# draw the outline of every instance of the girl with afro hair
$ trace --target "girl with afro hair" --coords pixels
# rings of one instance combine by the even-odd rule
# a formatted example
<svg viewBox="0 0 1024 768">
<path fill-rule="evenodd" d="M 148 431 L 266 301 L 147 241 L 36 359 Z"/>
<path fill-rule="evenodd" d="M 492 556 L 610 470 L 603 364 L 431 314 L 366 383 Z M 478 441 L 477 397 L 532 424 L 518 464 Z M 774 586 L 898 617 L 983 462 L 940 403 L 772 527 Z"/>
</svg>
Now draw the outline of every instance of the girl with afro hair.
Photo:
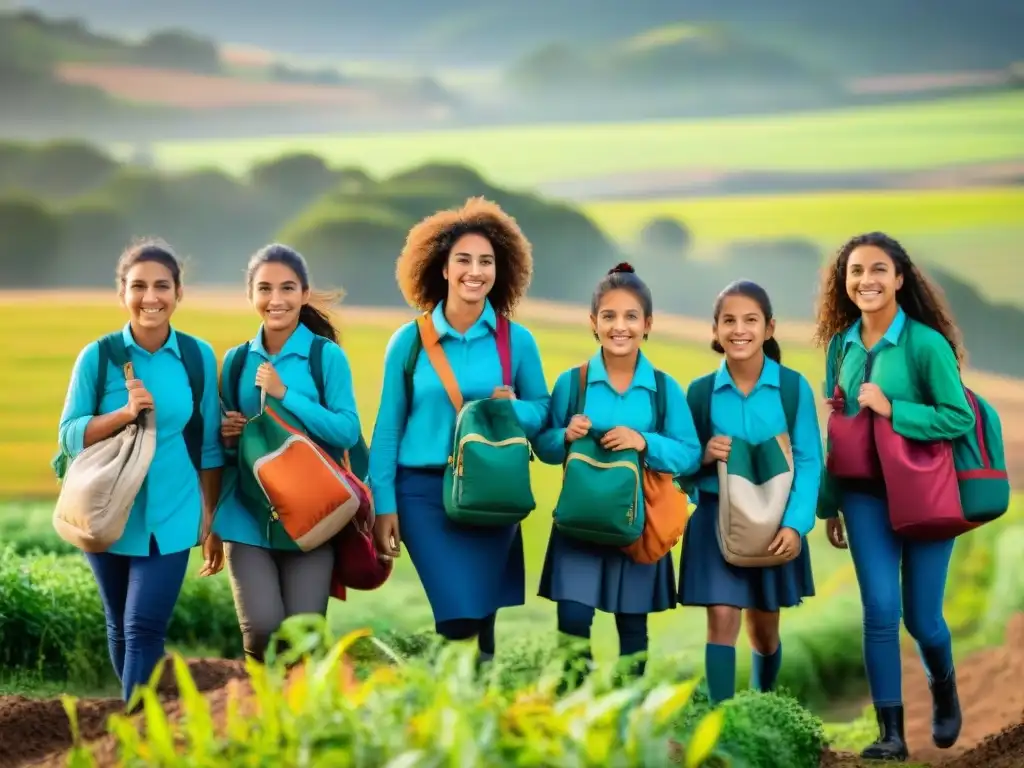
<svg viewBox="0 0 1024 768">
<path fill-rule="evenodd" d="M 450 641 L 477 640 L 481 661 L 490 661 L 495 651 L 495 622 L 498 609 L 525 603 L 524 551 L 520 526 L 471 527 L 450 521 L 444 509 L 442 485 L 457 413 L 419 338 L 417 323 L 409 322 L 397 330 L 386 347 L 381 398 L 370 448 L 369 475 L 376 505 L 375 540 L 380 554 L 397 558 L 405 542 L 431 606 L 438 634 Z M 537 345 L 531 331 L 509 319 L 528 288 L 532 272 L 532 248 L 514 220 L 492 202 L 472 197 L 460 209 L 440 211 L 414 226 L 397 261 L 396 276 L 406 302 L 426 314 L 465 401 L 490 397 L 511 399 L 523 432 L 532 440 L 546 422 L 550 400 Z M 496 335 L 501 323 L 508 323 L 511 354 L 512 387 L 505 387 Z"/>
<path fill-rule="evenodd" d="M 894 432 L 913 441 L 950 441 L 973 429 L 975 418 L 964 391 L 959 368 L 963 355 L 960 334 L 938 288 L 918 270 L 901 244 L 881 232 L 858 235 L 845 244 L 824 274 L 815 340 L 820 347 L 827 344 L 826 393 L 831 397 L 837 382 L 845 396 L 845 413 L 850 416 L 867 407 L 878 418 L 891 420 Z M 862 752 L 863 758 L 906 760 L 908 752 L 904 735 L 899 628 L 901 613 L 909 634 L 916 640 L 930 683 L 933 700 L 933 740 L 939 748 L 949 748 L 957 741 L 962 721 L 955 680 L 950 631 L 943 615 L 943 597 L 954 540 L 906 540 L 891 529 L 883 480 L 841 480 L 823 472 L 817 515 L 827 521 L 828 538 L 834 547 L 850 549 L 863 603 L 864 659 L 880 732 L 879 739 Z"/>
</svg>

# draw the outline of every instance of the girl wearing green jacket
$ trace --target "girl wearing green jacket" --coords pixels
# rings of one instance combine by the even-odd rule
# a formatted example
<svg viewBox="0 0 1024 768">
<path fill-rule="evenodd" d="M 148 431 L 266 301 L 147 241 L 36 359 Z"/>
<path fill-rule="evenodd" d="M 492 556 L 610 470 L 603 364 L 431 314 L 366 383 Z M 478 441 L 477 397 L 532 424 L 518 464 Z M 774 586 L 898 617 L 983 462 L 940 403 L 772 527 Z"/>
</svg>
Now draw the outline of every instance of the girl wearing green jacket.
<svg viewBox="0 0 1024 768">
<path fill-rule="evenodd" d="M 852 416 L 863 407 L 892 422 L 894 432 L 906 438 L 921 441 L 952 440 L 972 430 L 975 421 L 959 375 L 964 353 L 958 330 L 939 290 L 920 272 L 898 241 L 878 232 L 856 236 L 840 249 L 837 259 L 825 272 L 817 321 L 816 343 L 828 346 L 825 393 L 830 398 L 837 382 L 846 396 L 845 413 Z M 840 480 L 823 472 L 817 516 L 827 521 L 828 538 L 834 547 L 850 549 L 862 598 L 865 665 L 880 731 L 879 739 L 861 753 L 865 759 L 907 760 L 903 722 L 899 628 L 901 618 L 920 649 L 933 697 L 933 740 L 939 748 L 949 748 L 959 739 L 961 712 L 956 688 L 950 632 L 943 615 L 944 592 L 954 540 L 926 541 L 903 539 L 890 525 L 883 480 Z M 907 350 L 907 335 L 913 325 L 913 351 Z"/>
</svg>

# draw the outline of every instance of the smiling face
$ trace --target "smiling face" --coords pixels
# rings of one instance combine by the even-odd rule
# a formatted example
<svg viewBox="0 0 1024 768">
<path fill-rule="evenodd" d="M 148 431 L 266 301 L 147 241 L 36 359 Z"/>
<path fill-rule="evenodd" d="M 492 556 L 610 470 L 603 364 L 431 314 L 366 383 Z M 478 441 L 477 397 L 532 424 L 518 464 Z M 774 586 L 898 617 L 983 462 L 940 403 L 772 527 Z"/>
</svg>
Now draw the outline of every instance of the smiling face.
<svg viewBox="0 0 1024 768">
<path fill-rule="evenodd" d="M 853 250 L 848 259 L 846 270 L 846 290 L 849 297 L 862 313 L 871 313 L 889 309 L 896 303 L 896 294 L 903 284 L 903 276 L 897 274 L 895 264 L 889 255 L 882 249 L 871 245 L 863 245 Z"/>
<path fill-rule="evenodd" d="M 652 317 L 645 317 L 642 303 L 632 291 L 619 288 L 608 291 L 601 297 L 596 314 L 591 316 L 592 327 L 600 342 L 605 353 L 612 356 L 630 356 L 636 353 L 645 335 L 649 333 L 652 323 Z"/>
<path fill-rule="evenodd" d="M 181 287 L 175 287 L 172 271 L 158 261 L 142 261 L 133 265 L 125 274 L 121 298 L 130 315 L 131 323 L 141 329 L 158 329 L 167 326 L 182 296 Z"/>
<path fill-rule="evenodd" d="M 289 331 L 298 326 L 301 307 L 309 301 L 310 289 L 303 289 L 298 274 L 285 264 L 271 262 L 260 265 L 253 275 L 251 298 L 254 307 L 261 318 L 265 329 L 273 331 Z"/>
<path fill-rule="evenodd" d="M 454 243 L 442 274 L 448 282 L 448 297 L 455 297 L 468 304 L 477 304 L 485 299 L 493 286 L 496 278 L 496 261 L 493 247 L 487 238 L 479 234 L 471 233 L 462 236 Z"/>
<path fill-rule="evenodd" d="M 766 339 L 771 338 L 774 331 L 774 319 L 766 322 L 765 314 L 757 301 L 752 298 L 741 295 L 730 295 L 723 298 L 717 322 L 713 328 L 715 337 L 728 359 L 739 362 L 752 359 L 760 353 Z"/>
</svg>

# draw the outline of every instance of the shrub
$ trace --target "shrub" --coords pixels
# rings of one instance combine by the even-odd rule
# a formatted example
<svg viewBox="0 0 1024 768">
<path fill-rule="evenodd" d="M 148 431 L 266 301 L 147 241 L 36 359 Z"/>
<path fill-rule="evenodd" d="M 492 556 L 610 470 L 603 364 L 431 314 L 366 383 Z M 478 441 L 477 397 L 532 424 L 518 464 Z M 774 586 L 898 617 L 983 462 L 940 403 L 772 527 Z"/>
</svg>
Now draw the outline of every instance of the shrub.
<svg viewBox="0 0 1024 768">
<path fill-rule="evenodd" d="M 364 632 L 358 632 L 335 642 L 321 617 L 291 618 L 281 630 L 291 650 L 276 658 L 269 656 L 267 667 L 248 661 L 253 699 L 228 705 L 224 728 L 216 728 L 208 699 L 198 694 L 180 657 L 173 660 L 182 695 L 183 721 L 169 722 L 152 689 L 141 692 L 147 725 L 145 737 L 127 717 L 112 717 L 111 725 L 124 767 L 158 764 L 165 766 L 295 765 L 490 766 L 666 766 L 672 763 L 669 740 L 672 721 L 696 690 L 694 681 L 660 684 L 648 689 L 641 682 L 616 688 L 603 675 L 596 674 L 581 688 L 561 700 L 553 695 L 559 676 L 555 670 L 508 695 L 477 673 L 468 648 L 450 645 L 432 664 L 420 661 L 380 667 L 362 683 L 346 672 L 345 652 Z M 720 714 L 708 712 L 699 719 L 685 748 L 689 766 L 713 765 Z M 87 750 L 78 746 L 72 758 L 72 765 L 96 765 Z M 74 716 L 73 701 L 67 700 L 67 711 Z M 296 663 L 290 675 L 285 668 Z"/>
</svg>

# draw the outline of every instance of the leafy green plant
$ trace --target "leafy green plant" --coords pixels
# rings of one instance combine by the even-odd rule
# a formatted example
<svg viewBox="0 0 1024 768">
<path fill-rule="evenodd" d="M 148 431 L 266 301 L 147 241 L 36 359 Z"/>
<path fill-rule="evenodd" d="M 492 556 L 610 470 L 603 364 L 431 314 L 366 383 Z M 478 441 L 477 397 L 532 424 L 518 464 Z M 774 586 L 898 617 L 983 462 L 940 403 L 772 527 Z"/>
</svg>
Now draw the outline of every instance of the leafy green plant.
<svg viewBox="0 0 1024 768">
<path fill-rule="evenodd" d="M 669 766 L 680 753 L 689 768 L 722 764 L 716 744 L 726 716 L 713 709 L 697 719 L 693 734 L 673 751 L 670 744 L 672 722 L 696 691 L 696 681 L 613 685 L 611 670 L 597 669 L 578 690 L 561 699 L 553 694 L 559 678 L 558 664 L 552 663 L 532 683 L 507 693 L 491 674 L 477 672 L 471 647 L 453 644 L 440 651 L 432 662 L 421 659 L 407 662 L 363 630 L 335 641 L 322 617 L 302 616 L 288 620 L 280 632 L 288 650 L 269 656 L 265 666 L 250 661 L 251 699 L 230 701 L 223 724 L 216 721 L 207 698 L 197 692 L 182 658 L 173 656 L 174 671 L 182 693 L 182 719 L 168 720 L 151 686 L 137 695 L 143 706 L 144 736 L 128 716 L 114 716 L 110 724 L 124 766 L 201 766 L 205 768 L 239 765 L 376 765 L 404 768 L 450 765 L 469 766 Z M 379 666 L 362 682 L 352 676 L 347 653 L 358 640 L 369 640 L 395 662 Z M 86 749 L 80 748 L 73 753 L 78 766 L 92 765 Z"/>
</svg>

